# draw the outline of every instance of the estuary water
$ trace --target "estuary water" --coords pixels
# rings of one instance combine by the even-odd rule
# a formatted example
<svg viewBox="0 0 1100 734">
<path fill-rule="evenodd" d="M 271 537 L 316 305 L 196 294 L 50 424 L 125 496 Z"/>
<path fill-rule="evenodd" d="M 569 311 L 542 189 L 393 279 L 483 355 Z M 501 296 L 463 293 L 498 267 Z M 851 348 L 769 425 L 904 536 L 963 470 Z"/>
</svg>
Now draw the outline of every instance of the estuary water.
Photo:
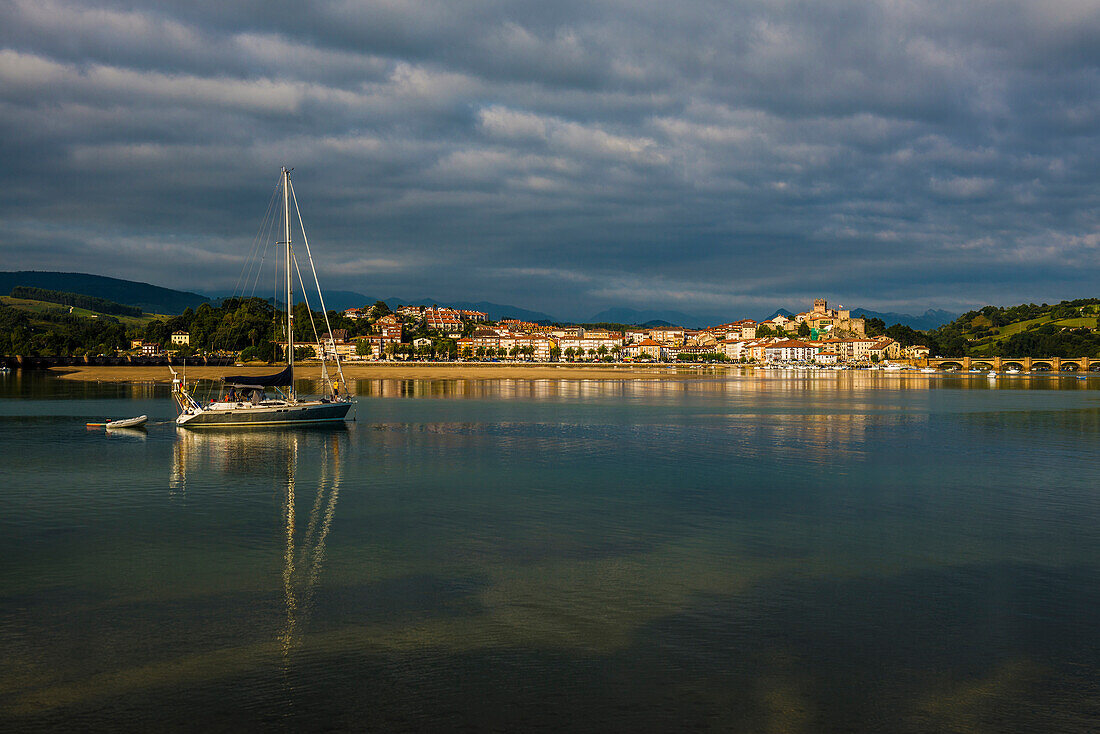
<svg viewBox="0 0 1100 734">
<path fill-rule="evenodd" d="M 648 380 L 359 381 L 356 422 L 334 429 L 185 431 L 174 428 L 167 386 L 71 382 L 36 374 L 0 376 L 0 729 L 7 731 L 338 730 L 414 731 L 1083 732 L 1100 729 L 1100 377 L 1061 376 L 1000 378 L 964 375 L 757 372 L 723 378 Z M 86 430 L 85 421 L 149 414 L 148 431 L 120 434 Z"/>
</svg>

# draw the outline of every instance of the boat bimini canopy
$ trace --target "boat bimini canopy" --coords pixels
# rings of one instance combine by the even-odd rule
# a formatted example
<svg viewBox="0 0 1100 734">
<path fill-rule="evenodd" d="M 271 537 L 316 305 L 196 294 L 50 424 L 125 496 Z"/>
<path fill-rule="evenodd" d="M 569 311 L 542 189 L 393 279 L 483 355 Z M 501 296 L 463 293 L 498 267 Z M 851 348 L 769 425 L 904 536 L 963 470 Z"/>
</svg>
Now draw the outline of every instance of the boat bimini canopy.
<svg viewBox="0 0 1100 734">
<path fill-rule="evenodd" d="M 227 376 L 222 379 L 227 387 L 251 389 L 261 389 L 265 387 L 284 387 L 293 385 L 293 367 L 288 366 L 280 372 L 272 375 L 254 376 Z"/>
</svg>

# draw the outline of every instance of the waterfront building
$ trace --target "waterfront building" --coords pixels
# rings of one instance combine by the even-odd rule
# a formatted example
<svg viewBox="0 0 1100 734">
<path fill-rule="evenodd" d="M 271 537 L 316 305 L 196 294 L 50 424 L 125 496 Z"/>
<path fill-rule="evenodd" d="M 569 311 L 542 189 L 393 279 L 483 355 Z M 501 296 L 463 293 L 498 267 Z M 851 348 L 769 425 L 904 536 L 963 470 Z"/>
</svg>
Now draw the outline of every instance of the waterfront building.
<svg viewBox="0 0 1100 734">
<path fill-rule="evenodd" d="M 459 355 L 465 357 L 467 354 L 474 357 L 478 356 L 479 349 L 486 355 L 491 348 L 498 355 L 503 348 L 506 355 L 511 356 L 513 348 L 517 350 L 516 356 L 527 347 L 532 350 L 532 358 L 537 361 L 550 361 L 551 351 L 556 345 L 555 339 L 541 335 L 502 333 L 500 331 L 487 328 L 479 328 L 469 337 L 461 338 L 456 341 Z"/>
<path fill-rule="evenodd" d="M 551 357 L 551 351 L 556 345 L 556 341 L 549 337 L 538 335 L 525 335 L 516 337 L 515 344 L 520 350 L 529 347 L 532 349 L 532 358 L 537 361 L 549 361 Z"/>
<path fill-rule="evenodd" d="M 732 361 L 739 361 L 743 358 L 748 358 L 746 348 L 753 340 L 749 339 L 731 338 L 722 340 L 715 345 L 715 350 L 723 354 Z"/>
<path fill-rule="evenodd" d="M 622 350 L 623 356 L 631 358 L 648 357 L 655 360 L 666 360 L 668 355 L 667 346 L 651 339 L 645 339 L 639 342 L 626 345 Z"/>
<path fill-rule="evenodd" d="M 869 361 L 871 358 L 871 350 L 877 343 L 875 339 L 857 338 L 852 339 L 837 339 L 836 344 L 838 351 L 842 358 L 848 361 Z"/>
<path fill-rule="evenodd" d="M 757 362 L 763 362 L 766 358 L 766 349 L 770 342 L 767 340 L 754 340 L 745 345 L 744 351 L 748 359 Z"/>
<path fill-rule="evenodd" d="M 764 357 L 766 361 L 774 362 L 779 361 L 785 362 L 796 361 L 804 361 L 812 359 L 819 349 L 816 345 L 797 340 L 784 340 L 766 345 L 764 352 Z"/>
<path fill-rule="evenodd" d="M 881 359 L 900 359 L 902 356 L 902 349 L 900 343 L 890 337 L 882 336 L 876 339 L 877 345 L 871 349 L 872 357 L 877 356 Z"/>
<path fill-rule="evenodd" d="M 584 337 L 579 338 L 565 337 L 557 340 L 560 349 L 564 351 L 571 348 L 575 350 L 584 350 L 581 352 L 587 355 L 597 353 L 602 346 L 609 354 L 614 348 L 622 346 L 622 340 L 615 338 L 595 338 L 586 334 Z"/>
<path fill-rule="evenodd" d="M 357 338 L 356 342 L 365 342 L 370 346 L 370 354 L 368 358 L 373 360 L 377 360 L 383 358 L 385 344 L 380 335 L 369 335 Z M 357 350 L 352 353 L 357 355 Z M 364 358 L 356 356 L 359 359 Z"/>
<path fill-rule="evenodd" d="M 911 345 L 903 349 L 903 356 L 910 359 L 924 359 L 928 358 L 930 354 L 930 350 L 927 346 L 919 345 Z"/>
<path fill-rule="evenodd" d="M 670 347 L 665 349 L 669 360 L 677 360 L 685 357 L 690 358 L 696 358 L 705 354 L 722 354 L 722 352 L 716 348 L 717 344 L 712 345 L 686 345 L 682 347 Z"/>
<path fill-rule="evenodd" d="M 346 358 L 352 356 L 355 352 L 355 344 L 348 341 L 348 333 L 346 329 L 334 329 L 332 334 L 326 332 L 322 334 L 320 344 L 309 345 L 309 344 L 299 346 L 313 346 L 315 354 L 319 356 L 323 354 L 327 357 L 337 356 L 341 358 Z"/>
</svg>

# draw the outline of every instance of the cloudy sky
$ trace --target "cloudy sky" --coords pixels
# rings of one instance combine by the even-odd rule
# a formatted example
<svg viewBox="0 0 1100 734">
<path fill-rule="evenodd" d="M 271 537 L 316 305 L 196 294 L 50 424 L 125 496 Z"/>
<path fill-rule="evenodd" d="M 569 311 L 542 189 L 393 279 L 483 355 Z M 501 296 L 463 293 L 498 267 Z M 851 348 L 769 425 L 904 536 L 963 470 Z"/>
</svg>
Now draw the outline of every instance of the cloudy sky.
<svg viewBox="0 0 1100 734">
<path fill-rule="evenodd" d="M 508 3 L 481 0 L 102 2 L 95 0 L 3 0 L 0 11 L 0 269 L 72 270 L 131 278 L 186 290 L 232 290 L 283 164 L 295 167 L 295 185 L 325 286 L 385 297 L 493 300 L 579 319 L 612 305 L 753 317 L 821 295 L 844 305 L 909 311 L 1100 296 L 1100 1 L 930 2 L 547 0 Z"/>
</svg>

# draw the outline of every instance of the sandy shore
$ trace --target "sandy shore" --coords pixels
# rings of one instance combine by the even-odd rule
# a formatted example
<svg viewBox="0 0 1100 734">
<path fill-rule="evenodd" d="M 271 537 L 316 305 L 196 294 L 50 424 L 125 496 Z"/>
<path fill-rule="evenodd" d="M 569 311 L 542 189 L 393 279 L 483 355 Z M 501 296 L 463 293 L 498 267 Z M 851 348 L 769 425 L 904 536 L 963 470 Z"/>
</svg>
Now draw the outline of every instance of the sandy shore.
<svg viewBox="0 0 1100 734">
<path fill-rule="evenodd" d="M 423 379 L 430 380 L 553 379 L 566 380 L 599 379 L 633 380 L 640 379 L 686 379 L 738 371 L 737 367 L 700 367 L 614 365 L 454 363 L 373 363 L 344 365 L 343 369 L 346 379 Z M 120 366 L 67 366 L 51 368 L 49 372 L 64 379 L 91 381 L 136 382 L 170 382 L 171 374 L 166 367 Z M 270 374 L 279 368 L 270 366 L 193 367 L 186 370 L 188 380 L 221 378 L 226 375 Z M 319 378 L 320 370 L 317 365 L 296 366 L 296 376 L 306 379 Z"/>
</svg>

